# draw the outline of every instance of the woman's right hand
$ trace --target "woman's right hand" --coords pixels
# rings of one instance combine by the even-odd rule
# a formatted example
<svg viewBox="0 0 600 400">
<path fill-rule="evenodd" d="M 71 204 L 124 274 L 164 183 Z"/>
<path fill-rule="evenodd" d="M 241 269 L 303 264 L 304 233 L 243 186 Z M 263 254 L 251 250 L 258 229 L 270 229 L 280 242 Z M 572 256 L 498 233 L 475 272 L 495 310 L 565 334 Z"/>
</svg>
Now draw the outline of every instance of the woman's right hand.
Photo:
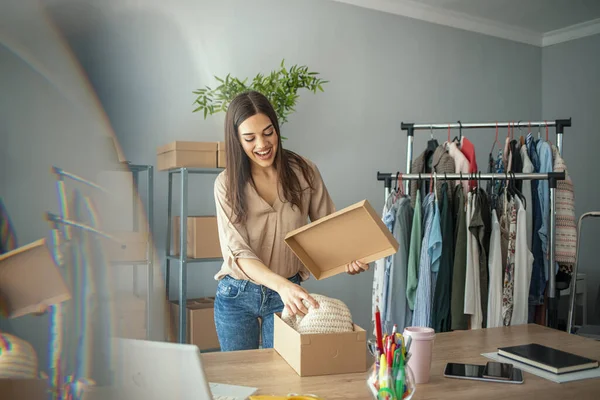
<svg viewBox="0 0 600 400">
<path fill-rule="evenodd" d="M 319 305 L 318 302 L 312 297 L 310 295 L 307 290 L 300 286 L 291 282 L 287 281 L 278 291 L 283 303 L 288 312 L 292 315 L 298 314 L 303 316 L 307 314 L 308 310 L 302 301 L 305 300 L 314 307 L 318 309 Z"/>
</svg>

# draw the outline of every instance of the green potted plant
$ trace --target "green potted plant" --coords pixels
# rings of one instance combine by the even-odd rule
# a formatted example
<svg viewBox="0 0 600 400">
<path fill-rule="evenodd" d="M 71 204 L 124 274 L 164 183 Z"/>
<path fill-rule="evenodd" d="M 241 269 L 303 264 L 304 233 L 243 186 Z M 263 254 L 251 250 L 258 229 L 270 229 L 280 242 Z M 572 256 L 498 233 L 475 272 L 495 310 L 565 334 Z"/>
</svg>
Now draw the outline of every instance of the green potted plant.
<svg viewBox="0 0 600 400">
<path fill-rule="evenodd" d="M 267 75 L 260 73 L 255 76 L 251 82 L 247 84 L 248 78 L 241 80 L 228 74 L 225 78 L 214 77 L 221 84 L 213 89 L 207 86 L 192 92 L 197 95 L 195 102 L 198 106 L 193 112 L 203 112 L 206 120 L 207 115 L 225 111 L 233 98 L 240 93 L 250 90 L 254 90 L 263 94 L 269 99 L 275 110 L 281 125 L 285 124 L 288 120 L 288 116 L 295 111 L 295 106 L 299 97 L 298 92 L 301 88 L 314 92 L 323 91 L 323 85 L 329 82 L 318 78 L 319 72 L 309 71 L 307 66 L 294 65 L 287 69 L 284 64 L 285 60 L 281 61 L 280 68 Z"/>
</svg>

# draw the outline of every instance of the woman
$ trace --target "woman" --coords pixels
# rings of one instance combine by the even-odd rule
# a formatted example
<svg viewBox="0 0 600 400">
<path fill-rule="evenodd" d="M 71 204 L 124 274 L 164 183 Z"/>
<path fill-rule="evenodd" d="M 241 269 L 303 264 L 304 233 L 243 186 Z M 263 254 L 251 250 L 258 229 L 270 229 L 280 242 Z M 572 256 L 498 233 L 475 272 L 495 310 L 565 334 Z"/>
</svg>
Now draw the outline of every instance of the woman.
<svg viewBox="0 0 600 400">
<path fill-rule="evenodd" d="M 299 283 L 309 278 L 309 273 L 283 241 L 287 233 L 306 224 L 334 212 L 335 208 L 317 168 L 313 163 L 289 150 L 283 149 L 276 113 L 267 98 L 260 93 L 252 91 L 238 95 L 229 105 L 225 122 L 225 134 L 227 153 L 226 169 L 215 180 L 215 197 L 220 241 L 224 260 L 223 266 L 215 277 L 219 281 L 215 301 L 215 323 L 222 351 L 257 349 L 262 331 L 262 347 L 267 348 L 273 347 L 273 314 L 286 308 L 291 314 L 307 314 L 303 300 L 318 308 L 317 303 Z M 357 274 L 369 267 L 359 261 L 346 265 L 347 274 Z"/>
</svg>

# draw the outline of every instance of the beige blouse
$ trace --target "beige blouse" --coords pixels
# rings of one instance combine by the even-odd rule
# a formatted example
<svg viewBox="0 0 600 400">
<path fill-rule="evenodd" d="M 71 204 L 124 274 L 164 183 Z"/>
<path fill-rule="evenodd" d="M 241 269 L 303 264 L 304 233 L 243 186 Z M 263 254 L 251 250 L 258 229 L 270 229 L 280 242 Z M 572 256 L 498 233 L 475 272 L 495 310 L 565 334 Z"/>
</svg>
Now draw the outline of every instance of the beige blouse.
<svg viewBox="0 0 600 400">
<path fill-rule="evenodd" d="M 235 261 L 239 258 L 255 259 L 260 261 L 274 272 L 286 278 L 290 278 L 298 273 L 303 281 L 309 278 L 309 272 L 285 243 L 284 239 L 287 233 L 309 223 L 308 218 L 313 221 L 335 212 L 335 207 L 326 188 L 319 171 L 315 164 L 305 159 L 314 172 L 314 191 L 310 190 L 308 184 L 299 168 L 293 167 L 299 179 L 301 186 L 306 189 L 302 197 L 302 211 L 278 197 L 272 207 L 260 196 L 252 184 L 248 183 L 246 187 L 246 198 L 248 209 L 248 216 L 245 224 L 234 224 L 231 216 L 231 207 L 226 198 L 226 188 L 227 170 L 217 176 L 214 187 L 214 191 L 220 243 L 224 261 L 220 270 L 214 277 L 218 280 L 228 275 L 235 279 L 252 280 L 239 267 Z"/>
</svg>

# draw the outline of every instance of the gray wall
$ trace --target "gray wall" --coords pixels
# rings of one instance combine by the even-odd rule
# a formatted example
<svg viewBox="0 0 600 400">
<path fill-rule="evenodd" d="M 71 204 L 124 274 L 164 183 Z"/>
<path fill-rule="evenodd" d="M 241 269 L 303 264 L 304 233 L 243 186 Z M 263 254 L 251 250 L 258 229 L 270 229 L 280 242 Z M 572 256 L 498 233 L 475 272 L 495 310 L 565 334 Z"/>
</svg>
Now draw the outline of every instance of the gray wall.
<svg viewBox="0 0 600 400">
<path fill-rule="evenodd" d="M 95 98 L 66 46 L 39 7 L 33 2 L 4 2 L 0 8 L 0 193 L 14 226 L 20 246 L 48 236 L 51 228 L 45 217 L 46 212 L 59 213 L 54 174 L 50 171 L 52 166 L 57 166 L 88 179 L 93 179 L 111 157 L 106 148 L 101 146 L 110 133 L 109 126 Z M 10 320 L 0 317 L 0 330 L 10 332 L 32 343 L 37 352 L 41 371 L 47 372 L 48 357 L 49 319 L 45 316 L 25 316 Z M 64 341 L 65 351 L 73 351 L 77 341 Z M 86 321 L 89 332 L 93 332 L 95 320 L 88 316 Z M 43 285 L 36 276 L 26 276 L 37 285 Z M 66 325 L 74 321 L 68 314 L 65 318 Z M 77 186 L 70 183 L 66 185 L 69 192 Z"/>
<path fill-rule="evenodd" d="M 129 160 L 144 164 L 155 164 L 157 146 L 175 140 L 218 140 L 222 138 L 223 115 L 216 115 L 204 121 L 201 115 L 192 113 L 193 90 L 204 85 L 214 85 L 213 75 L 250 76 L 276 68 L 283 57 L 290 64 L 306 64 L 331 81 L 319 95 L 302 93 L 296 111 L 282 133 L 290 139 L 284 145 L 317 162 L 338 209 L 366 198 L 379 210 L 383 203 L 383 183 L 376 180 L 376 171 L 404 170 L 406 137 L 399 129 L 401 121 L 427 122 L 536 119 L 541 117 L 541 49 L 535 47 L 328 1 L 201 1 L 181 0 L 173 2 L 152 1 L 87 2 L 85 6 L 55 6 L 52 12 L 92 83 Z M 313 279 L 306 283 L 308 290 L 342 299 L 348 304 L 358 324 L 369 326 L 372 271 L 358 276 L 339 276 L 318 282 Z M 156 245 L 163 260 L 166 229 L 166 203 L 167 173 L 158 172 L 155 184 L 155 227 Z M 190 182 L 190 213 L 214 214 L 212 193 L 213 177 L 195 176 Z M 198 264 L 189 267 L 189 296 L 214 295 L 216 284 L 213 277 L 220 265 Z M 494 139 L 492 131 L 467 133 L 478 149 L 478 157 L 483 168 Z M 416 138 L 415 153 L 421 152 L 430 136 L 427 132 Z M 440 142 L 446 138 L 446 131 L 435 134 Z"/>
<path fill-rule="evenodd" d="M 573 127 L 566 130 L 564 141 L 564 157 L 575 188 L 575 202 L 577 219 L 584 212 L 600 210 L 600 179 L 594 166 L 594 161 L 597 157 L 597 150 L 600 146 L 600 137 L 597 118 L 600 107 L 600 35 L 596 35 L 544 48 L 542 52 L 542 110 L 545 118 L 573 118 Z M 580 272 L 586 273 L 588 297 L 589 322 L 600 323 L 600 305 L 598 301 L 598 289 L 600 285 L 600 270 L 596 251 L 600 229 L 600 221 L 586 218 L 581 234 Z"/>
</svg>

